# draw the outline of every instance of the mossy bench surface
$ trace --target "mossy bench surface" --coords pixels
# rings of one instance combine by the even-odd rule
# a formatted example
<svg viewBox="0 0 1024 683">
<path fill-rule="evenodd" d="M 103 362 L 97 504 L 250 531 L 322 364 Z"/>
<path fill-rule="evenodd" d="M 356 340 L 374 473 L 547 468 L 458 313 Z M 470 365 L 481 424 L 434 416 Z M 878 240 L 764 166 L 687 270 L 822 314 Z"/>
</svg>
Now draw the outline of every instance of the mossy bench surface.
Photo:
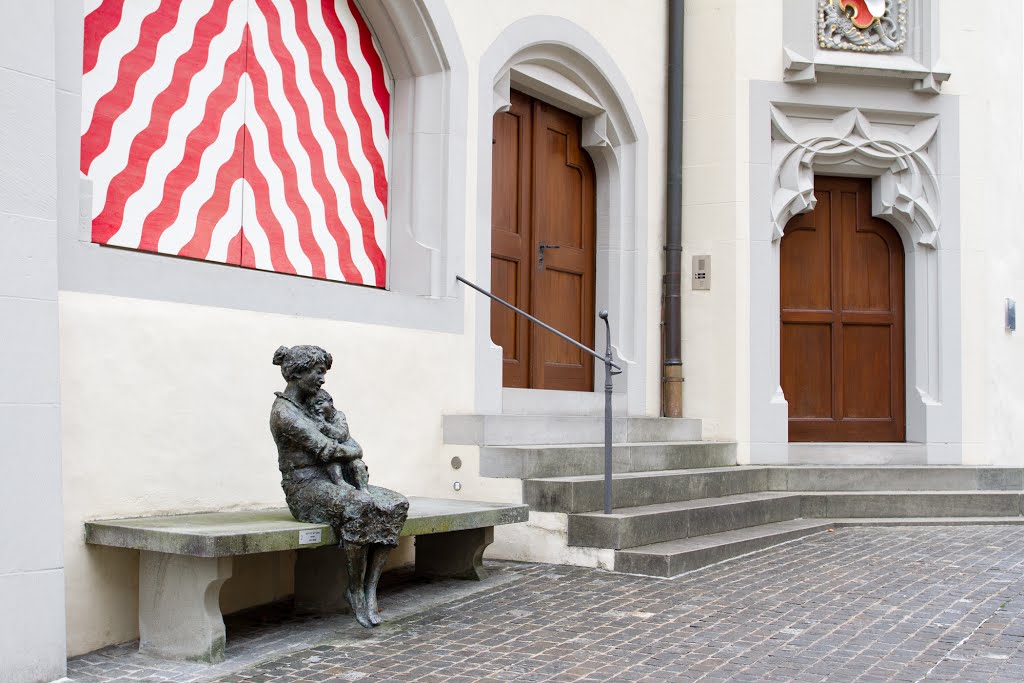
<svg viewBox="0 0 1024 683">
<path fill-rule="evenodd" d="M 220 557 L 309 548 L 336 544 L 337 540 L 329 525 L 303 523 L 295 520 L 286 507 L 272 510 L 217 512 L 166 516 L 92 521 L 85 524 L 87 544 L 101 545 L 199 557 Z M 529 507 L 521 505 L 415 497 L 410 497 L 410 513 L 402 532 L 403 537 L 482 528 L 527 521 Z"/>
</svg>

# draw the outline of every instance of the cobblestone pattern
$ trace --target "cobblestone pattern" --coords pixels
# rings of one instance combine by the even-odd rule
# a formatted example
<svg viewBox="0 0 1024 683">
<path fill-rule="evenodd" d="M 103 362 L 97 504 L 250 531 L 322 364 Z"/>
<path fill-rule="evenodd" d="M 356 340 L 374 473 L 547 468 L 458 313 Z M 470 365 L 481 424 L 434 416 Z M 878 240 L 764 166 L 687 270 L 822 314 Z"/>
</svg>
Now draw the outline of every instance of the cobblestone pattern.
<svg viewBox="0 0 1024 683">
<path fill-rule="evenodd" d="M 343 631 L 323 644 L 271 660 L 217 680 L 223 683 L 279 681 L 431 681 L 456 683 L 474 681 L 952 681 L 1008 683 L 1024 681 L 1024 527 L 852 528 L 815 536 L 671 580 L 618 575 L 588 569 L 538 565 L 505 565 L 518 579 L 495 589 L 388 623 L 373 632 Z"/>
<path fill-rule="evenodd" d="M 258 663 L 293 652 L 307 649 L 326 641 L 364 632 L 349 615 L 297 616 L 290 603 L 281 603 L 229 616 L 225 619 L 227 632 L 226 660 L 216 665 L 162 660 L 138 654 L 138 640 L 68 660 L 68 675 L 76 683 L 194 683 L 209 681 Z M 491 576 L 483 582 L 416 578 L 409 572 L 390 572 L 382 578 L 382 606 L 387 609 L 387 618 L 397 621 L 433 606 L 451 602 L 454 595 L 467 599 L 477 592 L 493 590 L 517 578 L 521 565 L 507 563 L 492 568 Z"/>
</svg>

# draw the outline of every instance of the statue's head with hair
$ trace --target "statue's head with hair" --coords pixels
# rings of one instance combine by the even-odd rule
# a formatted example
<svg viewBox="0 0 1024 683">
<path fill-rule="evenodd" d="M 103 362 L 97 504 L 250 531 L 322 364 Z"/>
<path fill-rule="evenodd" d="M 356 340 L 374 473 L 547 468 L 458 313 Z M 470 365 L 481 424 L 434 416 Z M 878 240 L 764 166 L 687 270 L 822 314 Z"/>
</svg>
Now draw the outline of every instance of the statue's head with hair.
<svg viewBox="0 0 1024 683">
<path fill-rule="evenodd" d="M 333 361 L 331 354 L 322 348 L 314 345 L 298 345 L 291 347 L 281 346 L 275 352 L 273 358 L 273 364 L 281 367 L 281 373 L 285 380 L 290 382 L 295 379 L 301 374 L 317 366 L 323 366 L 326 371 L 332 367 Z"/>
</svg>

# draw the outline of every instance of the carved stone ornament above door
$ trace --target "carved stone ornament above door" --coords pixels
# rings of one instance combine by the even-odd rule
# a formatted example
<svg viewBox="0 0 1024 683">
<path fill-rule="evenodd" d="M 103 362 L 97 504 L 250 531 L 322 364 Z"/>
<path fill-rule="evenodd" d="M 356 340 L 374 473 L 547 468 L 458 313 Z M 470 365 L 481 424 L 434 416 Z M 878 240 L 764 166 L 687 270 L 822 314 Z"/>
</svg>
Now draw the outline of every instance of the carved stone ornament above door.
<svg viewBox="0 0 1024 683">
<path fill-rule="evenodd" d="M 818 44 L 824 49 L 874 53 L 899 52 L 903 50 L 907 37 L 907 0 L 818 0 Z"/>
<path fill-rule="evenodd" d="M 938 127 L 938 116 L 923 116 L 916 120 L 871 120 L 868 114 L 855 108 L 837 112 L 824 109 L 785 112 L 780 106 L 771 105 L 773 186 L 771 196 L 773 240 L 781 239 L 786 225 L 793 216 L 814 209 L 814 176 L 815 172 L 874 177 L 878 179 L 873 210 L 874 216 L 886 218 L 898 225 L 917 243 L 934 249 L 939 235 L 941 210 L 934 142 Z"/>
<path fill-rule="evenodd" d="M 940 59 L 939 41 L 941 33 L 939 0 L 786 0 L 782 4 L 783 26 L 783 80 L 791 83 L 812 84 L 830 80 L 887 87 L 903 82 L 916 92 L 937 94 L 951 74 Z"/>
</svg>

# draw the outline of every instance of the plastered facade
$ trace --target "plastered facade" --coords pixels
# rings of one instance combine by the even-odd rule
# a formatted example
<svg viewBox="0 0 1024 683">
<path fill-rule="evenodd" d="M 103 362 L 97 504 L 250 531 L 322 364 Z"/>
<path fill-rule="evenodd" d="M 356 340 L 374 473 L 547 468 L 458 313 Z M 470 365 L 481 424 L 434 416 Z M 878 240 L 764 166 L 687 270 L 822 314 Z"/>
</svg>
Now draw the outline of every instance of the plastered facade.
<svg viewBox="0 0 1024 683">
<path fill-rule="evenodd" d="M 53 367 L 34 366 L 51 379 L 48 394 L 12 401 L 42 406 L 54 421 L 44 491 L 64 493 L 52 526 L 64 541 L 44 550 L 55 585 L 39 588 L 36 604 L 52 610 L 46 637 L 52 662 L 64 647 L 64 596 L 70 656 L 137 636 L 137 553 L 85 546 L 82 522 L 96 518 L 283 505 L 267 418 L 273 392 L 284 383 L 269 358 L 278 344 L 317 343 L 336 357 L 328 387 L 364 445 L 374 481 L 407 494 L 519 502 L 519 481 L 480 478 L 477 448 L 441 444 L 441 415 L 501 410 L 500 354 L 487 339 L 489 305 L 454 283 L 455 273 L 488 283 L 488 125 L 504 87 L 525 87 L 530 69 L 514 71 L 518 58 L 544 50 L 531 36 L 544 36 L 561 68 L 583 74 L 569 85 L 535 72 L 532 81 L 550 100 L 594 118 L 595 152 L 621 164 L 599 189 L 609 230 L 598 254 L 609 266 L 598 274 L 623 338 L 614 339 L 619 358 L 630 364 L 616 403 L 632 414 L 658 414 L 664 183 L 666 15 L 664 4 L 585 0 L 499 2 L 420 0 L 363 1 L 409 108 L 405 122 L 396 121 L 391 291 L 385 292 L 99 247 L 82 239 L 81 206 L 89 189 L 78 176 L 82 6 L 77 0 L 54 12 L 52 3 L 16 3 L 32 34 L 57 36 L 12 50 L 0 39 L 0 83 L 36 109 L 18 108 L 17 123 L 57 134 L 40 181 L 11 198 L 10 183 L 0 183 L 0 239 L 40 237 L 24 260 L 43 253 L 48 270 L 37 293 L 20 294 L 16 251 L 2 251 L 0 306 L 36 308 L 40 325 Z M 791 107 L 813 105 L 830 91 L 852 109 L 866 96 L 877 110 L 938 114 L 944 139 L 942 211 L 960 232 L 942 245 L 956 261 L 957 275 L 945 278 L 943 295 L 957 304 L 961 322 L 940 341 L 961 374 L 958 395 L 942 395 L 944 409 L 959 415 L 959 436 L 935 438 L 964 463 L 1023 464 L 1024 395 L 1015 379 L 1024 375 L 1021 337 L 1002 330 L 1002 300 L 1024 297 L 1024 243 L 1016 223 L 1024 144 L 1021 133 L 1024 9 L 1013 3 L 982 2 L 970 16 L 930 13 L 928 52 L 919 78 L 859 77 L 826 68 L 802 82 L 785 48 L 792 43 L 789 0 L 687 0 L 685 24 L 683 222 L 684 413 L 703 420 L 706 438 L 736 440 L 744 462 L 756 457 L 755 378 L 759 364 L 777 362 L 763 335 L 772 322 L 751 293 L 777 285 L 755 249 L 751 225 L 769 222 L 770 195 L 751 179 L 771 175 L 758 140 L 771 141 L 770 108 L 754 102 L 785 99 Z M 539 514 L 527 527 L 497 531 L 492 556 L 608 566 L 609 556 L 564 548 L 563 520 Z M 291 557 L 281 554 L 240 559 L 220 598 L 227 612 L 291 593 Z M 689 287 L 691 255 L 712 254 L 715 267 L 709 292 Z M 0 173 L 22 172 L 29 151 L 16 158 L 1 144 Z M 618 118 L 605 145 L 600 141 L 600 113 Z M 0 587 L 17 573 L 0 568 Z M 629 241 L 614 231 L 631 222 Z M 0 413 L 24 410 L 1 401 Z M 410 558 L 408 543 L 395 561 Z"/>
<path fill-rule="evenodd" d="M 65 527 L 70 651 L 79 652 L 134 638 L 138 555 L 134 552 L 85 546 L 82 528 L 84 520 L 219 509 L 254 509 L 283 506 L 274 446 L 267 423 L 273 392 L 284 385 L 278 368 L 269 363 L 274 347 L 313 339 L 332 351 L 335 361 L 327 383 L 365 449 L 373 481 L 412 495 L 442 495 L 444 487 L 439 449 L 441 424 L 438 409 L 457 413 L 469 409 L 470 377 L 457 360 L 472 351 L 463 336 L 181 304 L 65 292 L 61 294 L 62 389 L 70 406 L 63 418 Z M 221 596 L 227 611 L 290 594 L 289 557 L 273 555 L 241 559 Z"/>
<path fill-rule="evenodd" d="M 477 258 L 480 235 L 489 235 L 489 225 L 477 225 L 479 160 L 483 151 L 489 169 L 489 146 L 479 149 L 494 109 L 479 110 L 478 76 L 485 53 L 529 47 L 529 31 L 521 44 L 510 43 L 506 30 L 524 20 L 556 41 L 568 34 L 580 61 L 618 70 L 603 91 L 617 101 L 616 116 L 627 107 L 645 145 L 660 149 L 664 126 L 664 10 L 638 14 L 617 3 L 565 2 L 553 18 L 548 3 L 532 2 L 496 7 L 479 2 L 363 2 L 401 91 L 405 77 L 417 105 L 434 113 L 408 123 L 405 143 L 396 119 L 394 205 L 410 204 L 391 216 L 398 235 L 392 243 L 392 290 L 383 292 L 100 247 L 85 242 L 79 214 L 89 188 L 77 176 L 77 103 L 73 74 L 80 73 L 81 14 L 58 17 L 57 28 L 67 38 L 56 59 L 72 85 L 58 112 L 61 231 L 61 387 L 70 405 L 60 428 L 64 454 L 64 551 L 67 557 L 68 653 L 76 654 L 137 637 L 137 553 L 85 546 L 81 526 L 88 519 L 220 509 L 282 506 L 273 442 L 266 425 L 272 395 L 283 383 L 269 356 L 279 344 L 318 343 L 335 354 L 328 386 L 364 446 L 374 482 L 408 494 L 519 502 L 519 481 L 480 478 L 476 448 L 441 445 L 441 415 L 478 411 L 482 315 L 489 309 L 453 283 L 455 272 L 486 284 L 490 260 Z M 630 412 L 657 413 L 656 341 L 644 334 L 658 305 L 659 241 L 663 187 L 646 179 L 661 174 L 661 155 L 630 155 L 644 167 L 622 169 L 641 250 L 625 249 L 629 315 L 637 314 L 629 346 L 646 359 L 635 368 Z M 292 591 L 291 557 L 284 554 L 239 559 L 220 596 L 225 612 L 286 596 Z M 527 542 L 498 530 L 494 553 L 524 557 L 524 543 L 536 543 L 550 561 L 570 560 L 557 531 L 549 532 L 540 521 Z M 484 372 L 500 371 L 500 357 L 485 345 Z M 439 180 L 435 164 L 446 164 L 440 187 L 427 191 L 419 185 Z M 404 70 L 390 61 L 399 43 L 404 51 Z M 458 472 L 449 465 L 456 454 L 465 462 Z M 500 411 L 500 386 L 489 391 Z M 411 559 L 408 543 L 395 562 Z M 399 160 L 413 169 L 404 182 Z M 609 562 L 595 555 L 587 564 Z"/>
<path fill-rule="evenodd" d="M 874 114 L 939 115 L 940 149 L 935 150 L 943 235 L 938 250 L 946 260 L 945 274 L 926 289 L 926 297 L 943 298 L 951 306 L 938 317 L 959 314 L 961 322 L 940 333 L 927 351 L 908 351 L 907 362 L 935 366 L 944 353 L 943 395 L 934 404 L 915 396 L 923 410 L 937 410 L 948 418 L 933 420 L 942 431 L 931 439 L 916 437 L 928 447 L 918 450 L 927 461 L 1020 465 L 1019 430 L 1023 414 L 1019 389 L 1011 378 L 1021 371 L 1020 337 L 1003 331 L 1003 299 L 1019 297 L 1021 237 L 1013 231 L 1021 171 L 1021 8 L 982 2 L 969 18 L 938 10 L 940 3 L 910 3 L 919 10 L 914 57 L 920 68 L 915 74 L 865 73 L 853 77 L 857 64 L 819 67 L 813 79 L 799 79 L 785 48 L 795 44 L 794 8 L 807 2 L 686 2 L 684 124 L 684 269 L 693 254 L 713 254 L 716 271 L 710 292 L 694 292 L 684 285 L 684 410 L 688 416 L 704 418 L 705 435 L 737 439 L 742 461 L 785 461 L 785 403 L 780 390 L 776 416 L 769 419 L 782 448 L 758 453 L 758 416 L 752 406 L 771 398 L 757 394 L 753 379 L 778 358 L 768 335 L 777 321 L 757 295 L 764 287 L 777 287 L 777 270 L 751 237 L 753 224 L 771 226 L 771 158 L 763 143 L 772 136 L 771 109 L 756 104 L 775 100 L 795 108 L 827 104 L 839 110 L 863 106 Z M 697 69 L 691 66 L 708 53 L 717 56 Z M 856 55 L 857 60 L 885 61 L 880 56 Z M 847 170 L 853 175 L 872 176 L 874 172 Z M 837 63 L 846 57 L 825 56 Z"/>
<path fill-rule="evenodd" d="M 1024 459 L 1020 446 L 1024 424 L 1024 396 L 1017 380 L 1024 371 L 1024 341 L 1019 332 L 1011 334 L 1004 330 L 1004 298 L 1019 299 L 1024 293 L 1024 240 L 1018 227 L 1020 189 L 1023 181 L 1021 115 L 1024 105 L 1021 74 L 1024 67 L 1024 52 L 1021 48 L 1023 7 L 984 2 L 972 16 L 942 23 L 942 57 L 956 72 L 942 91 L 960 98 L 961 140 L 960 152 L 962 284 L 963 314 L 962 328 L 964 393 L 963 412 L 965 461 L 1020 466 Z M 1007 46 L 996 60 L 988 50 L 992 44 Z"/>
</svg>

